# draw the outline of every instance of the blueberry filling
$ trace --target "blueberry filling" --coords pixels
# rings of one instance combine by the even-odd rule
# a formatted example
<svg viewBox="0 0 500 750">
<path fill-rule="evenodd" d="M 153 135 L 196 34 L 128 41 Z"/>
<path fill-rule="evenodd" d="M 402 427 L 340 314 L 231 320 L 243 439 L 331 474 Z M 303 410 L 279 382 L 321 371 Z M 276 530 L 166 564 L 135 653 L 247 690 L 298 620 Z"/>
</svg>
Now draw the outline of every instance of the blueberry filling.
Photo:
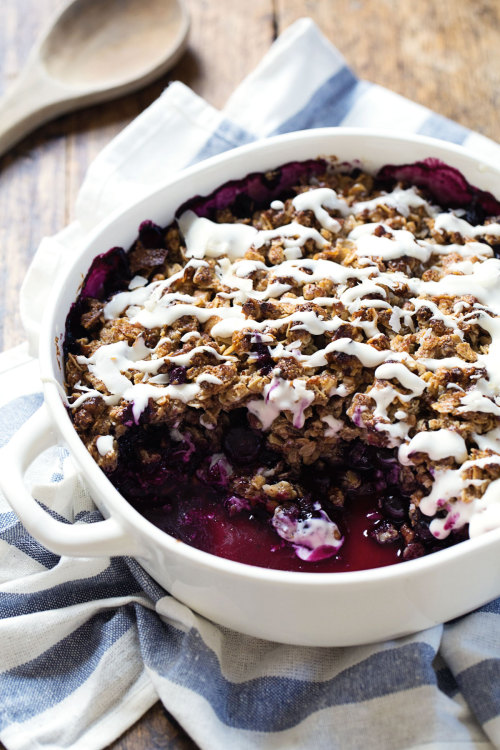
<svg viewBox="0 0 500 750">
<path fill-rule="evenodd" d="M 186 368 L 183 366 L 172 367 L 168 374 L 169 376 L 169 382 L 173 384 L 180 385 L 186 382 L 187 377 L 186 372 Z"/>
<path fill-rule="evenodd" d="M 428 516 L 419 507 L 437 473 L 452 470 L 463 423 L 456 420 L 451 431 L 445 419 L 435 427 L 454 443 L 451 452 L 426 463 L 418 449 L 401 463 L 397 440 L 388 440 L 384 418 L 391 403 L 386 394 L 398 379 L 399 410 L 393 409 L 391 429 L 413 429 L 412 439 L 437 421 L 432 398 L 416 368 L 405 369 L 403 364 L 419 347 L 430 349 L 421 355 L 425 362 L 434 359 L 430 346 L 435 335 L 441 346 L 436 356 L 454 361 L 456 336 L 464 346 L 479 341 L 479 334 L 454 324 L 453 334 L 447 332 L 450 318 L 433 302 L 411 310 L 402 291 L 402 303 L 391 285 L 370 289 L 352 319 L 339 301 L 331 302 L 336 291 L 314 273 L 314 263 L 350 264 L 348 243 L 335 248 L 324 240 L 346 221 L 341 202 L 328 204 L 334 215 L 328 214 L 322 205 L 301 202 L 291 220 L 301 224 L 305 238 L 269 243 L 264 251 L 258 243 L 246 255 L 239 272 L 225 258 L 238 251 L 240 233 L 230 231 L 221 246 L 216 237 L 204 258 L 189 253 L 187 234 L 184 238 L 175 224 L 164 228 L 145 220 L 129 253 L 117 247 L 95 259 L 66 321 L 65 347 L 72 419 L 90 451 L 122 495 L 152 523 L 189 545 L 222 557 L 258 566 L 297 571 L 333 572 L 377 567 L 432 554 L 468 537 L 468 522 L 455 527 L 450 507 L 440 497 L 441 508 Z M 305 186 L 323 190 L 331 182 L 330 166 L 323 160 L 297 161 L 265 174 L 253 174 L 222 186 L 209 196 L 192 198 L 176 214 L 181 218 L 192 212 L 203 220 L 264 233 L 288 224 L 285 214 Z M 492 195 L 471 186 L 458 171 L 432 158 L 412 165 L 385 166 L 372 181 L 357 168 L 343 174 L 354 194 L 364 191 L 370 197 L 375 190 L 399 191 L 409 184 L 421 186 L 424 195 L 448 210 L 460 207 L 459 215 L 444 213 L 443 225 L 457 239 L 453 221 L 481 224 L 500 209 Z M 357 265 L 342 294 L 356 300 L 356 286 L 371 283 L 365 269 L 372 267 L 397 275 L 414 273 L 425 285 L 438 278 L 425 268 L 428 261 L 420 243 L 410 243 L 409 255 L 391 256 L 391 243 L 404 230 L 405 207 L 400 217 L 366 208 L 365 220 L 387 255 L 376 267 L 368 250 L 364 263 Z M 230 347 L 223 314 L 216 325 L 225 344 L 214 343 L 212 318 L 202 308 L 220 294 L 216 305 L 227 308 L 249 284 L 255 294 L 240 304 L 251 331 L 233 330 Z M 115 302 L 147 284 L 163 286 L 161 295 L 155 291 L 144 311 L 134 301 L 126 313 Z M 449 392 L 465 390 L 463 369 L 451 366 L 439 385 Z M 395 356 L 378 358 L 392 343 L 384 332 L 400 332 L 405 343 L 394 347 Z M 107 346 L 115 347 L 106 368 L 99 370 L 98 352 Z M 161 299 L 158 324 L 148 324 L 152 298 Z M 202 397 L 222 393 L 217 409 L 204 410 Z M 271 281 L 274 292 L 267 295 L 263 276 L 276 268 L 284 269 Z M 285 339 L 278 341 L 276 319 L 290 320 Z M 306 385 L 301 364 L 306 359 L 317 369 Z M 368 390 L 356 401 L 348 384 L 356 381 Z M 187 312 L 170 323 L 170 306 L 184 305 Z M 299 285 L 294 280 L 294 260 L 303 256 Z M 498 259 L 500 244 L 478 237 Z M 110 363 L 124 361 L 132 365 L 123 385 L 124 372 Z M 430 524 L 442 520 L 446 534 L 434 534 Z M 420 397 L 417 416 L 405 405 Z M 415 326 L 428 338 L 416 341 Z M 480 404 L 479 413 L 488 413 L 488 405 Z M 338 380 L 323 382 L 333 372 Z M 285 306 L 277 314 L 276 299 Z M 427 231 L 423 218 L 419 236 Z M 471 374 L 468 386 L 481 375 Z"/>
<path fill-rule="evenodd" d="M 500 214 L 500 203 L 492 194 L 472 186 L 458 170 L 435 158 L 429 158 L 416 163 L 403 165 L 385 165 L 377 174 L 377 184 L 384 187 L 391 187 L 395 182 L 400 181 L 423 188 L 438 204 L 448 208 L 463 208 L 473 223 L 481 223 L 486 216 L 495 216 Z"/>
<path fill-rule="evenodd" d="M 221 445 L 203 441 L 195 444 L 189 431 L 173 440 L 170 431 L 160 427 L 131 427 L 119 442 L 120 462 L 109 478 L 116 487 L 140 513 L 171 535 L 203 551 L 258 566 L 300 571 L 332 572 L 365 569 L 368 559 L 371 567 L 396 563 L 443 549 L 467 537 L 466 529 L 451 534 L 446 540 L 438 540 L 430 533 L 428 522 L 417 509 L 411 507 L 410 495 L 402 493 L 397 475 L 386 471 L 388 461 L 396 462 L 394 454 L 355 442 L 341 445 L 342 459 L 334 467 L 319 462 L 302 471 L 300 479 L 305 493 L 292 502 L 278 497 L 281 528 L 286 521 L 290 530 L 309 525 L 325 517 L 334 522 L 343 541 L 338 546 L 319 544 L 310 549 L 302 545 L 290 544 L 291 532 L 282 536 L 276 534 L 275 505 L 258 493 L 250 499 L 238 495 L 238 491 L 254 473 L 256 466 L 275 466 L 281 458 L 267 447 L 263 435 L 244 424 L 244 416 L 241 412 L 232 414 L 222 433 Z M 331 492 L 340 486 L 348 487 L 344 507 L 336 507 L 331 500 Z M 307 551 L 297 556 L 297 548 Z"/>
<path fill-rule="evenodd" d="M 165 240 L 164 233 L 161 227 L 160 227 L 150 220 L 147 220 L 142 222 L 139 228 L 139 234 L 138 239 L 145 248 L 150 249 L 165 248 Z"/>
</svg>

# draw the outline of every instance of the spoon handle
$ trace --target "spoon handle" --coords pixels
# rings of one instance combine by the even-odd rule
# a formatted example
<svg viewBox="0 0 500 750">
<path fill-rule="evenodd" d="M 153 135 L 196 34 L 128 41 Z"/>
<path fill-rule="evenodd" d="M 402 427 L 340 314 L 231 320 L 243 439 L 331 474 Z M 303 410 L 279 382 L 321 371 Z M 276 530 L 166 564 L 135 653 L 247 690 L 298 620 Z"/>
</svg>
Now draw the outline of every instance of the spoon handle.
<svg viewBox="0 0 500 750">
<path fill-rule="evenodd" d="M 36 65 L 28 67 L 21 76 L 0 100 L 0 156 L 35 128 L 59 114 L 63 109 L 62 103 L 65 98 L 64 94 L 37 70 Z"/>
</svg>

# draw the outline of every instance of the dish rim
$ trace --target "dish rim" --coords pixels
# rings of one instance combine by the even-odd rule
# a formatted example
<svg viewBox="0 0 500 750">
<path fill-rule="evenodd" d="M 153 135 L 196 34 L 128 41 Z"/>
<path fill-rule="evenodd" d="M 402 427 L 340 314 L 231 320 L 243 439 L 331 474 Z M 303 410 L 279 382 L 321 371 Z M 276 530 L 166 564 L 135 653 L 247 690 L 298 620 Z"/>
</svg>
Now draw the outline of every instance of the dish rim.
<svg viewBox="0 0 500 750">
<path fill-rule="evenodd" d="M 127 218 L 133 212 L 146 207 L 156 197 L 180 183 L 198 175 L 207 175 L 213 170 L 232 162 L 237 167 L 240 159 L 256 151 L 264 153 L 279 145 L 332 137 L 332 151 L 335 151 L 335 139 L 341 137 L 367 138 L 410 145 L 419 144 L 463 159 L 476 162 L 480 171 L 491 171 L 500 184 L 500 169 L 484 164 L 482 159 L 461 146 L 418 134 L 395 135 L 379 130 L 331 127 L 293 132 L 246 144 L 193 165 L 181 171 L 124 208 L 119 208 L 97 224 L 73 259 L 63 270 L 55 282 L 53 291 L 43 316 L 40 332 L 39 363 L 45 399 L 52 419 L 92 488 L 97 490 L 98 497 L 93 496 L 94 502 L 127 529 L 133 536 L 135 530 L 170 552 L 214 571 L 267 583 L 289 586 L 356 586 L 402 578 L 411 578 L 453 562 L 457 557 L 472 556 L 480 549 L 486 550 L 500 543 L 500 528 L 488 532 L 474 539 L 468 539 L 444 550 L 440 550 L 419 558 L 376 568 L 352 571 L 326 572 L 299 572 L 265 568 L 223 558 L 188 545 L 158 528 L 138 512 L 116 489 L 88 452 L 75 429 L 61 397 L 62 372 L 55 371 L 52 365 L 52 354 L 63 342 L 53 335 L 55 330 L 63 331 L 68 310 L 60 312 L 61 298 L 70 279 L 76 274 L 83 280 L 85 274 L 80 270 L 83 260 L 104 232 Z M 93 252 L 93 258 L 110 248 L 106 248 Z M 215 189 L 228 180 L 215 183 Z M 278 159 L 277 167 L 287 162 Z M 463 166 L 458 166 L 459 171 L 464 172 Z M 245 175 L 235 175 L 234 180 Z M 175 212 L 180 204 L 176 203 Z"/>
</svg>

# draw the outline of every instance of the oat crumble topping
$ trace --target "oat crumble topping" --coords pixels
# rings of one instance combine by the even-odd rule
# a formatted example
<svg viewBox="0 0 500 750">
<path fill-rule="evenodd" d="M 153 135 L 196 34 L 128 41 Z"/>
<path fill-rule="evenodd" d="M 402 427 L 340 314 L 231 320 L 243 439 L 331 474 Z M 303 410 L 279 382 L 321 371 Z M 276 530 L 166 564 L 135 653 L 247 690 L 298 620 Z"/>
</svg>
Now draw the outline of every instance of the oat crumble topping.
<svg viewBox="0 0 500 750">
<path fill-rule="evenodd" d="M 338 553 L 346 535 L 334 513 L 358 493 L 375 493 L 384 515 L 373 534 L 380 544 L 399 544 L 402 560 L 421 555 L 465 529 L 471 537 L 500 525 L 500 228 L 497 217 L 443 208 L 416 186 L 398 182 L 386 190 L 367 172 L 339 170 L 333 162 L 317 161 L 315 169 L 262 208 L 250 202 L 246 216 L 240 205 L 213 209 L 209 219 L 188 208 L 165 230 L 145 221 L 130 252 L 110 251 L 117 281 L 111 293 L 81 296 L 68 321 L 66 371 L 68 401 L 75 427 L 95 460 L 125 494 L 138 495 L 117 476 L 133 455 L 143 475 L 154 479 L 166 455 L 176 455 L 199 480 L 222 488 L 231 511 L 264 509 L 278 535 L 305 561 Z"/>
</svg>

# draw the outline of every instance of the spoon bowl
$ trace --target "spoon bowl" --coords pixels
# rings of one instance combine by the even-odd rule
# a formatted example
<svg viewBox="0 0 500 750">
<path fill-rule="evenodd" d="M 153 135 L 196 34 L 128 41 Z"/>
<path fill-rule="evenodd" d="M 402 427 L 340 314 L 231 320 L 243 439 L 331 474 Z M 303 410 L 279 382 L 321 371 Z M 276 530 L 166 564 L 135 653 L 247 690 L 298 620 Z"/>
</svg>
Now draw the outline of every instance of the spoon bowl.
<svg viewBox="0 0 500 750">
<path fill-rule="evenodd" d="M 133 81 L 135 85 L 144 76 L 151 76 L 164 71 L 172 62 L 172 51 L 178 52 L 180 31 L 187 31 L 183 6 L 174 0 L 105 0 L 77 0 L 64 10 L 41 44 L 39 56 L 48 73 L 53 79 L 76 89 L 106 89 Z"/>
<path fill-rule="evenodd" d="M 20 76 L 0 102 L 0 155 L 37 126 L 63 113 L 126 94 L 148 84 L 171 68 L 185 50 L 189 28 L 189 16 L 183 0 L 78 0 L 74 0 L 58 13 L 35 44 Z"/>
</svg>

